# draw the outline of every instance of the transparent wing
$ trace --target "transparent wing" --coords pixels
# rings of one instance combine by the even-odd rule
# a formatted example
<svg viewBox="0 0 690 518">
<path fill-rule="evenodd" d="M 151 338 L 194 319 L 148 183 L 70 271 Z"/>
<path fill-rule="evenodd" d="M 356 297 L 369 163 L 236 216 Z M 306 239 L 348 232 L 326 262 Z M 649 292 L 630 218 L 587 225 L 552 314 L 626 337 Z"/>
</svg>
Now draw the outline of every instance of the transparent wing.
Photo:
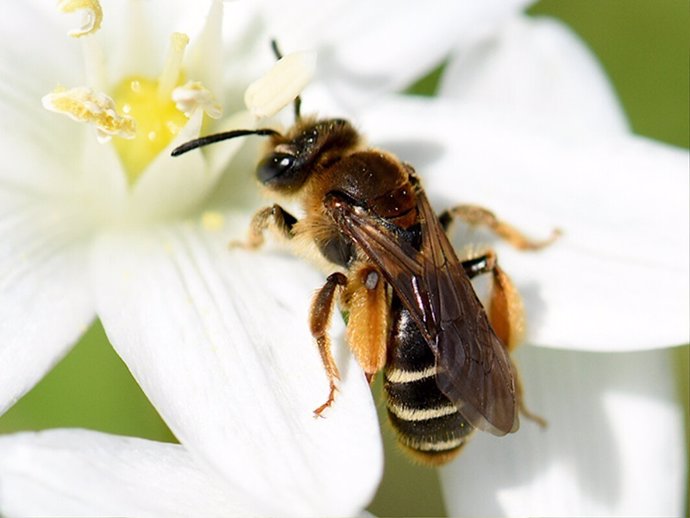
<svg viewBox="0 0 690 518">
<path fill-rule="evenodd" d="M 518 407 L 513 366 L 506 350 L 492 329 L 487 316 L 475 292 L 422 189 L 418 188 L 416 194 L 422 241 L 419 251 L 399 236 L 391 224 L 354 203 L 345 196 L 333 193 L 326 199 L 326 209 L 342 231 L 355 242 L 381 271 L 415 321 L 426 341 L 436 356 L 437 368 L 436 382 L 439 388 L 457 407 L 465 419 L 474 426 L 497 435 L 503 435 L 518 429 Z"/>
</svg>

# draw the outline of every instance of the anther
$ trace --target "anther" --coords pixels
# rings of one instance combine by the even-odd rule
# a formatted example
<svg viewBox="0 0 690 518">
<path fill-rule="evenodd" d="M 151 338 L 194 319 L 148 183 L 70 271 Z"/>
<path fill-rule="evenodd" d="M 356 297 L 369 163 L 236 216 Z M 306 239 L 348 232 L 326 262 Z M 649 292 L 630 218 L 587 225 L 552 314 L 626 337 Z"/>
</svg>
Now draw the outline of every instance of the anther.
<svg viewBox="0 0 690 518">
<path fill-rule="evenodd" d="M 136 122 L 131 116 L 118 114 L 114 100 L 104 93 L 95 91 L 91 88 L 81 86 L 70 89 L 59 87 L 42 98 L 42 103 L 45 108 L 51 111 L 64 114 L 76 121 L 90 123 L 96 127 L 98 139 L 102 142 L 107 142 L 113 136 L 118 136 L 127 139 L 133 139 L 136 134 Z"/>
<path fill-rule="evenodd" d="M 71 13 L 82 10 L 84 14 L 82 24 L 79 29 L 70 31 L 68 35 L 74 37 L 80 37 L 94 33 L 100 29 L 103 17 L 102 9 L 98 0 L 59 0 L 58 5 L 58 9 L 65 13 Z"/>
<path fill-rule="evenodd" d="M 316 64 L 316 54 L 312 52 L 297 52 L 285 56 L 275 63 L 268 73 L 251 84 L 247 89 L 244 97 L 247 108 L 257 117 L 269 117 L 275 114 L 294 100 L 310 81 L 314 73 Z"/>
</svg>

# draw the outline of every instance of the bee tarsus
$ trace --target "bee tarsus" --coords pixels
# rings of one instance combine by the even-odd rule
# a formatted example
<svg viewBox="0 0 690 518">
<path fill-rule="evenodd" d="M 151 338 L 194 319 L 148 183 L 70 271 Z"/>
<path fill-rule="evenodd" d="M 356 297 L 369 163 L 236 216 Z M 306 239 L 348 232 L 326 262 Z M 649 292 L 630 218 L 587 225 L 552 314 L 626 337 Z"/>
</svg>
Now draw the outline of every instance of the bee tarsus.
<svg viewBox="0 0 690 518">
<path fill-rule="evenodd" d="M 291 239 L 293 236 L 292 231 L 297 219 L 279 205 L 275 204 L 271 206 L 263 208 L 255 213 L 251 221 L 247 237 L 245 241 L 235 241 L 231 242 L 231 247 L 236 247 L 254 250 L 262 246 L 265 239 L 265 231 L 270 228 L 274 230 L 281 236 L 286 239 Z"/>
</svg>

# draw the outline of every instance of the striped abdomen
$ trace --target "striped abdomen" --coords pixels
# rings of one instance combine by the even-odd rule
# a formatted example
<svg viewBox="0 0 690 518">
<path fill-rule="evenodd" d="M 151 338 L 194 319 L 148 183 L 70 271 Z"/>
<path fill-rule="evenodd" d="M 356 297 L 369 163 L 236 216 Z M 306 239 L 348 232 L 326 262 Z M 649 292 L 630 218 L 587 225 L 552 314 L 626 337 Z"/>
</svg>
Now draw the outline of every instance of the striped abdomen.
<svg viewBox="0 0 690 518">
<path fill-rule="evenodd" d="M 406 309 L 400 307 L 399 301 L 393 301 L 392 322 L 388 348 L 388 356 L 384 373 L 384 389 L 389 418 L 400 442 L 413 456 L 426 463 L 435 464 L 444 464 L 457 454 L 475 429 L 460 415 L 455 406 L 437 387 L 435 376 L 436 372 L 434 355 Z"/>
</svg>

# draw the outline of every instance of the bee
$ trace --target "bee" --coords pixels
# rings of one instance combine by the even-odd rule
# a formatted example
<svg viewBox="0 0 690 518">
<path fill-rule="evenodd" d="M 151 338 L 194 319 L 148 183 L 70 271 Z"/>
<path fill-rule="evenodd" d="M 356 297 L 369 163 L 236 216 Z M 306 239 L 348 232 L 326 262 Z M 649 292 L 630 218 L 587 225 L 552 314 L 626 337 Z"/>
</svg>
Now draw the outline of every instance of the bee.
<svg viewBox="0 0 690 518">
<path fill-rule="evenodd" d="M 264 242 L 264 233 L 269 227 L 291 241 L 309 242 L 334 270 L 323 285 L 314 295 L 308 321 L 330 383 L 328 397 L 314 412 L 318 417 L 335 402 L 339 372 L 331 352 L 328 329 L 337 301 L 346 318 L 347 342 L 369 381 L 382 369 L 388 417 L 401 445 L 418 460 L 430 465 L 440 465 L 455 457 L 476 429 L 500 436 L 517 431 L 520 411 L 529 416 L 523 405 L 517 372 L 508 352 L 520 341 L 523 326 L 522 305 L 517 291 L 491 251 L 460 261 L 445 233 L 454 219 L 461 219 L 472 225 L 484 225 L 520 249 L 539 249 L 554 240 L 532 241 L 484 208 L 465 204 L 435 215 L 414 168 L 387 151 L 368 147 L 360 134 L 348 120 L 301 117 L 299 98 L 295 99 L 295 123 L 285 134 L 269 128 L 223 132 L 187 142 L 173 151 L 174 156 L 211 143 L 249 135 L 268 137 L 268 150 L 255 169 L 258 180 L 272 195 L 299 201 L 305 215 L 298 219 L 277 203 L 258 211 L 252 219 L 246 245 L 256 249 Z M 487 273 L 494 279 L 487 313 L 471 285 L 471 278 Z"/>
</svg>

